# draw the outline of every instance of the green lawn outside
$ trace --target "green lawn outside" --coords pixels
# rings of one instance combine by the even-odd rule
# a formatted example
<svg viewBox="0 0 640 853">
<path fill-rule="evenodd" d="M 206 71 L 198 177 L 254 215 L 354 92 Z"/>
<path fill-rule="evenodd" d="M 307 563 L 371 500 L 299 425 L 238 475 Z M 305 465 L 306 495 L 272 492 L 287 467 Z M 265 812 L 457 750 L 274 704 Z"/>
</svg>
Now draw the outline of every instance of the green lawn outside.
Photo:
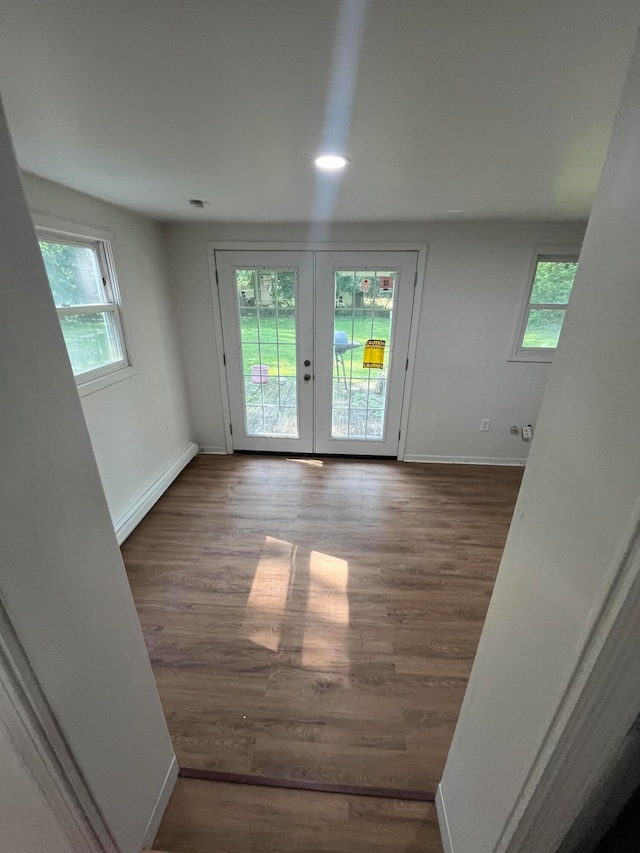
<svg viewBox="0 0 640 853">
<path fill-rule="evenodd" d="M 257 342 L 258 336 L 256 316 L 243 316 L 241 320 L 244 375 L 250 374 L 252 365 L 261 364 L 269 365 L 271 375 L 277 375 L 279 369 L 280 376 L 294 376 L 296 371 L 295 354 L 295 320 L 293 316 L 279 317 L 276 335 L 276 318 L 260 318 L 260 351 Z M 385 370 L 388 366 L 388 349 L 390 334 L 390 317 L 376 317 L 372 324 L 371 317 L 356 317 L 353 321 L 350 315 L 342 317 L 336 315 L 335 331 L 345 331 L 349 339 L 360 342 L 361 346 L 344 354 L 345 368 L 349 377 L 352 357 L 353 361 L 353 378 L 368 378 L 371 369 L 362 367 L 365 341 L 371 338 L 379 338 L 387 341 L 387 348 L 385 352 Z M 278 339 L 280 346 L 275 345 Z"/>
<path fill-rule="evenodd" d="M 61 325 L 73 371 L 75 375 L 118 361 L 121 357 L 115 337 L 108 325 L 107 315 L 102 313 L 95 314 L 69 315 L 61 318 Z"/>
<path fill-rule="evenodd" d="M 565 314 L 565 310 L 541 309 L 531 309 L 523 341 L 523 347 L 534 348 L 553 348 L 557 346 Z"/>
</svg>

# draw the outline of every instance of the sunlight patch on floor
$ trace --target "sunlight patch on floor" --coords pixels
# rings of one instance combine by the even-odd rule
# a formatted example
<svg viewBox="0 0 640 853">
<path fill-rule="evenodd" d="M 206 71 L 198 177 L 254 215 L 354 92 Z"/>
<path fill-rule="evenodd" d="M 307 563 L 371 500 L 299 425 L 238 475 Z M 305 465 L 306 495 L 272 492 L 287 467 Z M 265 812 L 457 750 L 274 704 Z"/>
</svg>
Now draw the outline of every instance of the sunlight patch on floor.
<svg viewBox="0 0 640 853">
<path fill-rule="evenodd" d="M 347 561 L 321 552 L 312 551 L 310 556 L 309 571 L 309 582 L 305 629 L 302 654 L 302 665 L 311 668 L 320 668 L 329 666 L 343 668 L 349 666 L 349 655 L 347 644 L 349 624 L 348 577 L 349 566 Z"/>
<path fill-rule="evenodd" d="M 348 561 L 320 552 L 312 551 L 310 557 L 308 613 L 317 615 L 332 622 L 342 624 L 349 624 L 349 608 L 347 592 L 348 584 Z"/>
<path fill-rule="evenodd" d="M 266 535 L 248 599 L 245 615 L 240 632 L 244 638 L 275 652 L 279 649 L 281 632 L 284 619 L 296 550 L 296 546 L 289 542 Z"/>
</svg>

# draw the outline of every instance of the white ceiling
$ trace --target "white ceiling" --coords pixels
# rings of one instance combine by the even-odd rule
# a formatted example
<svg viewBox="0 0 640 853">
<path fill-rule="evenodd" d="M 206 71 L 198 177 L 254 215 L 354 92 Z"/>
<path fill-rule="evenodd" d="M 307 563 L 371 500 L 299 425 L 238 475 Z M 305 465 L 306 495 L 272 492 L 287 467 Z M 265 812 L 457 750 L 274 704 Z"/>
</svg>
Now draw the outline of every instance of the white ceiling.
<svg viewBox="0 0 640 853">
<path fill-rule="evenodd" d="M 452 217 L 451 210 L 462 210 L 465 217 L 585 217 L 589 214 L 640 17 L 638 0 L 369 0 L 113 0 L 0 0 L 0 86 L 20 164 L 25 170 L 162 219 L 207 219 L 245 221 L 305 221 L 322 216 L 342 220 L 409 220 Z M 342 178 L 319 178 L 310 162 L 326 138 L 339 144 L 343 135 L 352 163 Z M 203 211 L 187 206 L 191 196 L 210 201 Z M 360 15 L 365 21 L 358 52 Z"/>
</svg>

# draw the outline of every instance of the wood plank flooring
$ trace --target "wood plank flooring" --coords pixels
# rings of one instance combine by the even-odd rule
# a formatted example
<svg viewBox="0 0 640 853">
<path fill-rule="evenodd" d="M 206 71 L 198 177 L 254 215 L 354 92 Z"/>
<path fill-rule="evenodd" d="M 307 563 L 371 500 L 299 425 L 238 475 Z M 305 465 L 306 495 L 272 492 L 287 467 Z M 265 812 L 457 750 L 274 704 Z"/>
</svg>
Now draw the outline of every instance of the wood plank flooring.
<svg viewBox="0 0 640 853">
<path fill-rule="evenodd" d="M 154 844 L 154 849 L 182 853 L 321 853 L 443 853 L 435 809 L 432 804 L 347 796 L 339 794 L 313 793 L 179 779 Z"/>
<path fill-rule="evenodd" d="M 522 475 L 518 468 L 412 464 L 352 459 L 289 460 L 281 456 L 197 456 L 124 544 L 122 551 L 176 754 L 181 765 L 288 779 L 433 792 L 440 779 L 481 630 Z M 207 783 L 193 781 L 188 790 Z"/>
</svg>

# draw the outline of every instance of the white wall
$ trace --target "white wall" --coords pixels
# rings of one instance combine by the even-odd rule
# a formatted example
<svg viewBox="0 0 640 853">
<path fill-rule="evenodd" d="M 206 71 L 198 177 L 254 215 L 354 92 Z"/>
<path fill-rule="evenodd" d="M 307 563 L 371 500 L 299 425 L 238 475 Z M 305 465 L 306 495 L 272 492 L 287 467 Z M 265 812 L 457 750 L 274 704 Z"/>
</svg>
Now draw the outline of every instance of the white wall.
<svg viewBox="0 0 640 853">
<path fill-rule="evenodd" d="M 535 424 L 550 365 L 507 362 L 528 281 L 532 251 L 536 245 L 581 245 L 585 224 L 572 222 L 457 222 L 342 225 L 332 229 L 325 239 L 339 241 L 415 241 L 428 243 L 427 269 L 407 438 L 406 458 L 456 457 L 462 461 L 469 458 L 516 459 L 526 457 L 529 445 L 508 433 L 512 424 Z M 224 433 L 208 267 L 207 242 L 215 240 L 303 241 L 309 237 L 309 227 L 300 225 L 171 224 L 167 228 L 174 301 L 195 436 L 201 447 L 223 449 Z M 490 433 L 479 432 L 480 418 L 492 418 Z"/>
<path fill-rule="evenodd" d="M 131 341 L 135 375 L 83 397 L 82 404 L 112 517 L 115 525 L 192 439 L 175 331 L 169 300 L 163 226 L 152 220 L 29 174 L 22 174 L 23 184 L 31 212 L 110 231 L 113 235 L 112 246 L 127 332 Z"/>
<path fill-rule="evenodd" d="M 442 790 L 455 853 L 492 853 L 553 718 L 614 578 L 640 491 L 640 383 L 638 377 L 640 331 L 640 61 L 636 53 L 583 247 L 574 295 L 558 356 L 553 366 L 534 442 L 465 700 L 443 777 Z M 571 810 L 579 804 L 566 803 L 566 821 L 575 817 Z"/>
<path fill-rule="evenodd" d="M 175 760 L 147 654 L 117 543 L 73 377 L 4 121 L 0 110 L 0 275 L 3 302 L 0 314 L 0 456 L 0 600 L 89 788 L 122 853 L 139 850 L 160 794 L 169 790 Z M 0 815 L 10 795 L 6 778 L 0 786 Z"/>
</svg>

